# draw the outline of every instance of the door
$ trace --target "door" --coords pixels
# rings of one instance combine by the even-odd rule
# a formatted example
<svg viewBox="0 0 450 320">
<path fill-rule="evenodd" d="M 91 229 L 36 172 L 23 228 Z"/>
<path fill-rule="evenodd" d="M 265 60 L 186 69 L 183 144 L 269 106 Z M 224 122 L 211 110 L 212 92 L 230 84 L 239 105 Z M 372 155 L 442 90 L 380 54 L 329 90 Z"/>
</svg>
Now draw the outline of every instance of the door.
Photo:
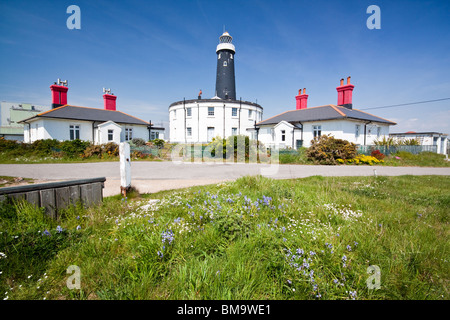
<svg viewBox="0 0 450 320">
<path fill-rule="evenodd" d="M 208 142 L 212 141 L 212 140 L 214 137 L 214 127 L 208 127 L 207 130 L 207 140 Z"/>
</svg>

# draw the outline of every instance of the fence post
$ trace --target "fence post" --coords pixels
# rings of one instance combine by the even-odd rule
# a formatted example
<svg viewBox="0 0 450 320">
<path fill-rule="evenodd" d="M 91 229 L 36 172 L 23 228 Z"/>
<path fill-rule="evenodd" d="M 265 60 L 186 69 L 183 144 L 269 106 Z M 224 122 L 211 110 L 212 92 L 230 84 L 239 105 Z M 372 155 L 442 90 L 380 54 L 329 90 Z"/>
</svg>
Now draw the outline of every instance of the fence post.
<svg viewBox="0 0 450 320">
<path fill-rule="evenodd" d="M 120 162 L 121 192 L 125 198 L 126 196 L 126 192 L 130 189 L 131 185 L 131 169 L 130 150 L 130 146 L 127 142 L 122 142 L 119 146 Z"/>
</svg>

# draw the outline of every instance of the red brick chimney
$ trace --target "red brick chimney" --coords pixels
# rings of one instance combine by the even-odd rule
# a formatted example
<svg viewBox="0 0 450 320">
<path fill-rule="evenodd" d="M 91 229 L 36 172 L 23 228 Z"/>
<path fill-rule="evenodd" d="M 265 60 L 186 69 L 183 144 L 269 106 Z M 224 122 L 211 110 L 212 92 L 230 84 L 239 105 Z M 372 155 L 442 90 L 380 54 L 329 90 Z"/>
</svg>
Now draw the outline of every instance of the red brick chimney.
<svg viewBox="0 0 450 320">
<path fill-rule="evenodd" d="M 116 111 L 116 102 L 117 96 L 116 96 L 112 94 L 110 89 L 105 90 L 105 89 L 102 90 L 105 92 L 107 92 L 103 95 L 104 101 L 104 108 L 105 110 L 109 110 Z"/>
<path fill-rule="evenodd" d="M 344 79 L 340 79 L 340 86 L 336 88 L 338 93 L 338 101 L 337 105 L 346 107 L 347 108 L 352 109 L 352 92 L 354 88 L 354 85 L 350 84 L 350 77 L 351 79 L 350 75 L 347 79 L 347 83 L 348 84 L 344 85 Z"/>
<path fill-rule="evenodd" d="M 52 93 L 52 108 L 56 108 L 67 104 L 68 81 L 62 81 L 59 78 L 57 83 L 56 81 L 52 86 L 51 84 L 50 88 Z"/>
<path fill-rule="evenodd" d="M 296 109 L 303 109 L 307 108 L 307 102 L 308 96 L 309 95 L 305 94 L 305 88 L 303 88 L 303 95 L 301 88 L 298 93 L 299 93 L 296 97 Z"/>
</svg>

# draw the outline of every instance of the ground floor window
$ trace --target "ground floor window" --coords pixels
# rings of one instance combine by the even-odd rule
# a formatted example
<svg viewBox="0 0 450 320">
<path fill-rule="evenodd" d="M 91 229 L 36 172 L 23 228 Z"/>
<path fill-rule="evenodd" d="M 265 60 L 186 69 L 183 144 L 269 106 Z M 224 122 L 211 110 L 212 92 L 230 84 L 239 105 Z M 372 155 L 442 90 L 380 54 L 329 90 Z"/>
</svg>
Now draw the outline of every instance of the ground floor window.
<svg viewBox="0 0 450 320">
<path fill-rule="evenodd" d="M 232 135 L 237 135 L 237 128 L 233 127 L 232 130 Z"/>
<path fill-rule="evenodd" d="M 360 125 L 355 125 L 355 138 L 358 138 L 360 135 Z"/>
<path fill-rule="evenodd" d="M 155 131 L 156 132 L 151 132 L 151 140 L 159 139 L 159 132 Z"/>
<path fill-rule="evenodd" d="M 321 125 L 316 125 L 314 126 L 313 127 L 313 136 L 314 138 L 322 136 L 321 135 Z"/>
<path fill-rule="evenodd" d="M 130 128 L 125 128 L 125 141 L 128 141 L 133 139 L 133 132 L 132 130 L 134 129 Z"/>
<path fill-rule="evenodd" d="M 281 141 L 285 141 L 285 136 L 286 138 L 285 134 L 285 130 L 281 130 Z"/>
<path fill-rule="evenodd" d="M 112 129 L 108 129 L 108 141 L 113 141 L 114 139 L 114 130 Z"/>
<path fill-rule="evenodd" d="M 186 129 L 186 133 L 187 137 L 191 137 L 192 135 L 192 127 L 187 127 Z"/>
<path fill-rule="evenodd" d="M 69 126 L 70 140 L 80 139 L 80 126 L 78 125 L 71 125 Z"/>
</svg>

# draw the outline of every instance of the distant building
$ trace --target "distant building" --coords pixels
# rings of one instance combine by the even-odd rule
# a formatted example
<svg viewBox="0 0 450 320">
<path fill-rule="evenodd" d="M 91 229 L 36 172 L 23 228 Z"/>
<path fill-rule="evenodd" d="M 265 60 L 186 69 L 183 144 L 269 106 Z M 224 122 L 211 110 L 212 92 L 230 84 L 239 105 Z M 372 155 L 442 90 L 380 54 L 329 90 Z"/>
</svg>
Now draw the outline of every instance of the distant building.
<svg viewBox="0 0 450 320">
<path fill-rule="evenodd" d="M 43 106 L 30 103 L 26 103 L 12 102 L 2 101 L 0 104 L 0 137 L 10 140 L 14 140 L 23 141 L 24 137 L 24 126 L 20 121 L 38 114 L 42 112 L 50 110 L 52 108 L 49 106 Z"/>
<path fill-rule="evenodd" d="M 235 53 L 235 47 L 232 43 L 232 38 L 227 31 L 220 36 L 220 42 L 216 47 L 217 61 L 216 86 L 216 95 L 210 99 L 202 99 L 200 91 L 197 99 L 183 100 L 172 103 L 169 107 L 170 137 L 170 142 L 187 143 L 203 143 L 210 142 L 214 137 L 219 136 L 223 138 L 233 135 L 250 135 L 249 128 L 253 128 L 255 123 L 262 120 L 263 109 L 259 104 L 241 100 L 236 100 L 235 75 L 234 67 Z"/>
<path fill-rule="evenodd" d="M 419 132 L 409 131 L 402 133 L 390 133 L 389 136 L 399 139 L 415 139 L 419 141 L 420 145 L 429 146 L 436 146 L 436 152 L 440 154 L 448 154 L 448 134 L 441 133 L 435 132 Z"/>
<path fill-rule="evenodd" d="M 91 142 L 95 144 L 102 144 L 110 142 L 118 143 L 131 140 L 134 138 L 141 138 L 146 141 L 156 138 L 164 139 L 164 128 L 154 127 L 148 122 L 122 112 L 116 110 L 116 96 L 108 92 L 103 95 L 104 101 L 104 109 L 75 106 L 67 104 L 67 95 L 68 87 L 61 83 L 50 85 L 52 96 L 52 109 L 22 120 L 18 122 L 24 125 L 24 142 L 31 143 L 37 140 L 44 139 L 70 140 L 79 139 Z"/>
<path fill-rule="evenodd" d="M 299 93 L 296 97 L 296 109 L 287 111 L 257 123 L 255 128 L 250 130 L 257 134 L 257 139 L 263 143 L 266 147 L 285 148 L 289 148 L 296 149 L 300 147 L 309 147 L 311 140 L 322 135 L 329 134 L 339 139 L 343 139 L 354 143 L 358 145 L 368 145 L 373 144 L 374 140 L 389 135 L 389 127 L 396 124 L 396 123 L 353 108 L 352 99 L 352 93 L 354 85 L 350 84 L 350 77 L 348 77 L 347 84 L 344 85 L 344 79 L 341 79 L 340 86 L 336 88 L 338 93 L 338 102 L 336 106 L 332 104 L 314 107 L 307 107 L 307 100 L 308 96 L 303 88 L 303 93 L 299 89 Z"/>
</svg>

